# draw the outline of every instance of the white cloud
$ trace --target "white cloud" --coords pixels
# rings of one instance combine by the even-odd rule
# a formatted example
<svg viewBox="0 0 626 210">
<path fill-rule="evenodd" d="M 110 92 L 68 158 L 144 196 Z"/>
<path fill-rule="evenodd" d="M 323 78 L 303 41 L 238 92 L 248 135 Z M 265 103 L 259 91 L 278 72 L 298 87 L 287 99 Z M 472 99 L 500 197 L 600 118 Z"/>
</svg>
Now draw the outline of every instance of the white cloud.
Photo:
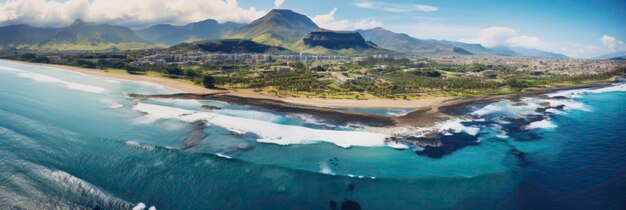
<svg viewBox="0 0 626 210">
<path fill-rule="evenodd" d="M 463 38 L 472 37 L 481 29 L 477 28 L 463 25 L 453 25 L 429 21 L 427 22 L 418 22 L 410 24 L 404 24 L 392 25 L 386 26 L 389 30 L 400 33 L 405 33 L 414 37 L 422 39 L 435 39 L 458 40 Z"/>
<path fill-rule="evenodd" d="M 517 32 L 513 29 L 505 27 L 491 27 L 489 28 L 483 29 L 478 32 L 476 38 L 470 39 L 463 39 L 462 41 L 470 43 L 478 43 L 483 45 L 487 47 L 493 47 L 499 45 L 505 45 L 508 39 L 515 36 Z"/>
<path fill-rule="evenodd" d="M 333 30 L 346 30 L 363 29 L 367 29 L 382 26 L 382 22 L 375 20 L 366 20 L 368 19 L 356 21 L 342 20 L 336 20 L 335 15 L 337 11 L 337 8 L 333 8 L 329 13 L 325 14 L 318 15 L 311 18 L 316 24 L 322 28 Z"/>
<path fill-rule="evenodd" d="M 623 41 L 619 40 L 618 41 L 615 37 L 607 35 L 603 35 L 600 39 L 600 40 L 604 46 L 605 47 L 607 48 L 609 52 L 617 52 L 626 51 L 626 45 Z"/>
<path fill-rule="evenodd" d="M 258 11 L 254 7 L 246 8 L 241 8 L 236 0 L 65 0 L 9 0 L 0 4 L 0 25 L 23 23 L 39 26 L 58 26 L 71 23 L 76 18 L 103 23 L 119 24 L 129 26 L 144 26 L 157 23 L 165 23 L 182 24 L 211 18 L 221 22 L 231 21 L 236 22 L 249 22 L 264 15 L 266 11 Z"/>
<path fill-rule="evenodd" d="M 284 2 L 284 0 L 274 0 L 274 4 L 275 8 L 280 8 L 281 6 Z"/>
<path fill-rule="evenodd" d="M 554 50 L 554 47 L 546 43 L 536 36 L 518 35 L 517 31 L 511 28 L 505 27 L 491 27 L 480 30 L 477 34 L 475 38 L 469 39 L 461 39 L 461 41 L 471 43 L 477 43 L 487 47 L 492 47 L 501 45 L 505 46 L 527 48 L 533 49 L 544 50 Z"/>
<path fill-rule="evenodd" d="M 415 4 L 391 3 L 379 1 L 377 2 L 366 1 L 354 3 L 355 6 L 362 8 L 374 9 L 397 13 L 418 11 L 423 12 L 433 12 L 439 10 L 439 8 L 434 6 Z"/>
</svg>

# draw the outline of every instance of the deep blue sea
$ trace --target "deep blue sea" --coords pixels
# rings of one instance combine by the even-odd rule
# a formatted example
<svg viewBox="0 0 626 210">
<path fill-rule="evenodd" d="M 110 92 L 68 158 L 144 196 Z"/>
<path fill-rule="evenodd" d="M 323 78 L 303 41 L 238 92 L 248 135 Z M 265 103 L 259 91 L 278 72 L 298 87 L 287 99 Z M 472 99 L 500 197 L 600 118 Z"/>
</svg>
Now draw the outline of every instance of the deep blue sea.
<svg viewBox="0 0 626 210">
<path fill-rule="evenodd" d="M 427 128 L 405 128 L 393 131 L 412 135 L 415 141 L 429 141 L 422 136 L 425 130 L 438 132 L 431 145 L 384 142 L 390 131 L 371 130 L 362 125 L 332 125 L 312 116 L 269 112 L 249 107 L 211 101 L 179 100 L 136 100 L 126 97 L 128 93 L 173 93 L 177 91 L 151 84 L 99 77 L 47 67 L 0 61 L 0 209 L 382 209 L 626 209 L 626 83 L 608 87 L 558 92 L 547 98 L 526 98 L 519 101 L 505 101 L 467 107 L 461 117 Z M 349 109 L 383 115 L 402 115 L 410 110 L 376 109 Z M 218 106 L 222 110 L 200 110 L 201 105 Z"/>
</svg>

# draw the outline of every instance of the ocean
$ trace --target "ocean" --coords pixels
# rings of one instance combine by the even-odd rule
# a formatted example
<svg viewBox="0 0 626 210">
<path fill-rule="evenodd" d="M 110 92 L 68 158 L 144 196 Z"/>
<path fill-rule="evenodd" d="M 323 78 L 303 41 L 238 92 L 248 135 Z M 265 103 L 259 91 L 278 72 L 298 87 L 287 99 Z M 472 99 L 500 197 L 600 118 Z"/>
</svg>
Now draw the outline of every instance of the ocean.
<svg viewBox="0 0 626 210">
<path fill-rule="evenodd" d="M 440 133 L 430 140 L 424 138 L 422 128 L 406 129 L 416 141 L 429 142 L 420 146 L 384 141 L 389 135 L 360 129 L 363 125 L 339 125 L 328 123 L 311 116 L 264 111 L 251 107 L 212 101 L 180 100 L 137 100 L 126 96 L 130 93 L 165 94 L 177 91 L 152 84 L 100 77 L 52 68 L 0 60 L 0 209 L 626 209 L 626 82 L 607 87 L 562 91 L 550 94 L 552 98 L 538 97 L 468 106 L 460 118 L 443 122 L 430 129 Z M 353 108 L 348 110 L 385 115 L 403 115 L 410 110 Z M 201 105 L 220 106 L 220 110 L 201 110 Z"/>
</svg>

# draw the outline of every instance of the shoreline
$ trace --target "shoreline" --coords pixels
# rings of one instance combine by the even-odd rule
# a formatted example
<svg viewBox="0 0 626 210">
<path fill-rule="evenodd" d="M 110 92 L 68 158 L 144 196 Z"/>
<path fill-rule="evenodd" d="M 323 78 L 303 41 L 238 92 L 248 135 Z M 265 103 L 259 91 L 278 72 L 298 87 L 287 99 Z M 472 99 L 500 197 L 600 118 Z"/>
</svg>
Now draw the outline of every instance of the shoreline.
<svg viewBox="0 0 626 210">
<path fill-rule="evenodd" d="M 312 98 L 288 97 L 282 97 L 262 94 L 254 92 L 246 92 L 236 91 L 207 89 L 203 87 L 179 81 L 175 79 L 166 78 L 143 75 L 121 74 L 110 73 L 102 70 L 55 64 L 34 63 L 14 60 L 0 59 L 0 60 L 38 66 L 49 67 L 97 76 L 119 79 L 134 81 L 147 82 L 176 90 L 182 93 L 201 94 L 213 94 L 218 93 L 238 97 L 258 99 L 264 99 L 281 101 L 287 103 L 329 108 L 405 108 L 418 109 L 428 107 L 434 104 L 440 103 L 446 100 L 453 99 L 450 97 L 439 97 L 415 100 L 372 99 L 363 100 L 351 99 L 334 99 Z"/>
<path fill-rule="evenodd" d="M 200 94 L 215 93 L 219 91 L 215 90 L 212 90 L 191 84 L 186 83 L 179 81 L 175 79 L 156 77 L 144 75 L 122 74 L 118 74 L 107 72 L 103 70 L 95 69 L 90 69 L 78 67 L 64 65 L 54 64 L 34 63 L 14 60 L 0 59 L 0 60 L 19 63 L 23 64 L 54 68 L 69 71 L 77 72 L 85 74 L 94 76 L 98 76 L 106 78 L 110 78 L 119 79 L 138 82 L 146 82 L 162 86 L 176 90 L 180 92 L 195 93 Z"/>
<path fill-rule="evenodd" d="M 207 94 L 197 94 L 189 93 L 146 95 L 129 93 L 130 97 L 138 99 L 165 99 L 210 100 L 221 101 L 233 104 L 254 106 L 260 109 L 277 112 L 313 115 L 323 120 L 332 122 L 345 124 L 352 123 L 364 123 L 371 127 L 388 127 L 411 126 L 431 126 L 437 123 L 454 118 L 459 115 L 459 111 L 465 110 L 468 105 L 477 104 L 485 104 L 502 100 L 517 100 L 524 97 L 533 97 L 564 90 L 578 89 L 596 87 L 603 87 L 617 82 L 617 80 L 611 80 L 564 87 L 557 87 L 503 95 L 478 96 L 463 98 L 456 98 L 445 100 L 440 103 L 434 104 L 424 107 L 418 107 L 413 111 L 401 116 L 385 116 L 353 111 L 343 110 L 327 107 L 322 107 L 293 103 L 277 100 L 236 96 L 228 94 L 217 93 Z"/>
<path fill-rule="evenodd" d="M 312 115 L 331 122 L 344 124 L 353 123 L 364 123 L 378 127 L 401 126 L 430 126 L 436 123 L 450 119 L 456 116 L 467 106 L 473 104 L 484 104 L 502 100 L 514 100 L 524 97 L 531 97 L 559 91 L 606 86 L 619 81 L 616 77 L 608 80 L 568 86 L 547 88 L 501 95 L 485 95 L 460 98 L 443 97 L 415 100 L 372 99 L 366 100 L 279 97 L 250 92 L 236 92 L 217 90 L 213 90 L 168 78 L 163 78 L 143 75 L 117 74 L 91 69 L 54 64 L 43 64 L 20 61 L 6 60 L 11 62 L 55 68 L 83 73 L 90 75 L 150 83 L 174 89 L 182 93 L 146 95 L 130 93 L 130 97 L 141 99 L 159 98 L 166 99 L 216 100 L 239 105 L 248 105 L 271 111 L 287 113 L 304 114 Z M 341 110 L 335 108 L 412 108 L 412 111 L 403 116 L 385 116 L 353 111 Z"/>
</svg>

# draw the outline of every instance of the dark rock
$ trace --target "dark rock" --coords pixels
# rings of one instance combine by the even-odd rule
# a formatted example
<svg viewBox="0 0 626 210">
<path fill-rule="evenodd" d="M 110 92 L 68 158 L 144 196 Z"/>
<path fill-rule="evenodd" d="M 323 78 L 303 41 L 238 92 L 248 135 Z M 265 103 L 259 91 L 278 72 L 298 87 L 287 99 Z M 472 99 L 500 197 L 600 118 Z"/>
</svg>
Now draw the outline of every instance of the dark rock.
<svg viewBox="0 0 626 210">
<path fill-rule="evenodd" d="M 206 105 L 202 105 L 200 108 L 204 110 L 221 110 L 222 108 L 214 106 Z"/>
<path fill-rule="evenodd" d="M 511 153 L 518 157 L 522 157 L 526 155 L 525 153 L 515 148 L 512 148 L 511 151 Z"/>
<path fill-rule="evenodd" d="M 358 202 L 346 199 L 345 198 L 342 202 L 341 206 L 341 210 L 360 210 L 361 208 L 360 204 Z"/>
<path fill-rule="evenodd" d="M 517 157 L 519 161 L 519 166 L 522 167 L 526 167 L 531 164 L 530 163 L 526 156 L 526 153 L 525 153 L 521 151 L 516 148 L 513 148 L 509 151 L 511 151 L 511 153 Z"/>
<path fill-rule="evenodd" d="M 304 44 L 311 47 L 315 47 L 319 46 L 324 48 L 336 50 L 345 49 L 357 48 L 358 49 L 365 49 L 369 48 L 376 49 L 376 46 L 369 43 L 365 41 L 365 40 L 359 33 L 351 31 L 333 31 L 321 29 L 308 33 L 303 39 Z"/>
<path fill-rule="evenodd" d="M 552 97 L 552 99 L 570 99 L 568 97 L 562 96 L 556 96 Z"/>
<path fill-rule="evenodd" d="M 423 149 L 416 151 L 416 154 L 426 156 L 432 158 L 441 158 L 445 156 L 463 148 L 467 146 L 478 145 L 477 139 L 478 138 L 465 133 L 460 133 L 448 136 L 441 134 L 430 140 L 436 140 L 431 142 L 437 147 L 429 146 L 423 147 Z M 427 142 L 428 139 L 420 138 L 415 139 L 422 142 L 422 143 Z M 434 143 L 439 142 L 441 143 Z"/>
<path fill-rule="evenodd" d="M 355 187 L 356 186 L 352 183 L 349 183 L 348 186 L 349 191 L 352 191 L 350 192 L 354 191 Z"/>
<path fill-rule="evenodd" d="M 337 204 L 334 200 L 330 200 L 329 202 L 329 206 L 330 210 L 336 210 L 337 208 Z"/>
<path fill-rule="evenodd" d="M 206 125 L 206 121 L 199 120 L 194 122 L 192 131 L 183 139 L 183 147 L 181 147 L 185 150 L 190 149 L 198 145 L 202 139 L 203 139 L 209 135 L 205 133 L 203 129 L 207 127 Z"/>
<path fill-rule="evenodd" d="M 443 144 L 441 140 L 437 139 L 421 139 L 417 140 L 411 141 L 411 145 L 412 144 L 415 146 L 423 148 L 428 147 L 439 147 L 443 146 Z"/>
</svg>

